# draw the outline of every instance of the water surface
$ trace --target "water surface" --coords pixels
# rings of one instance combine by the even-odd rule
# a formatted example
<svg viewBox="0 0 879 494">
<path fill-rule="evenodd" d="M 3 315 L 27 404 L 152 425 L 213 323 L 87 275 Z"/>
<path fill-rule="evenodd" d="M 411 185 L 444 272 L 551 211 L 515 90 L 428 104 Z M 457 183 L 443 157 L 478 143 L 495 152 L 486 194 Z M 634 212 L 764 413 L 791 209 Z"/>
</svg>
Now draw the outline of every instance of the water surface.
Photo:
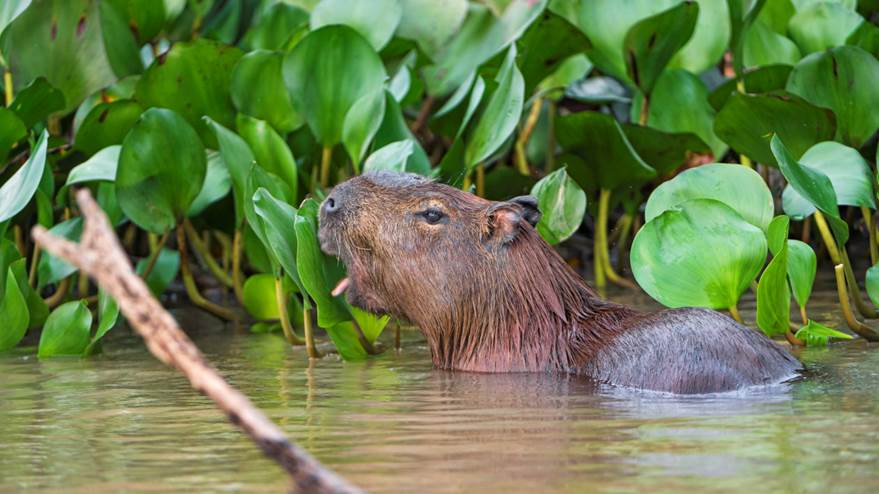
<svg viewBox="0 0 879 494">
<path fill-rule="evenodd" d="M 390 352 L 364 363 L 345 363 L 329 357 L 309 368 L 303 349 L 289 349 L 280 336 L 240 334 L 184 316 L 183 323 L 212 362 L 299 443 L 332 468 L 371 492 L 465 493 L 704 492 L 879 492 L 879 348 L 859 341 L 799 353 L 814 373 L 802 382 L 711 397 L 674 397 L 595 386 L 581 379 L 541 375 L 487 375 L 434 371 L 419 335 L 405 333 L 402 353 Z M 117 328 L 98 358 L 38 360 L 26 350 L 0 356 L 0 492 L 279 492 L 287 486 L 285 476 L 181 377 L 155 360 L 126 328 Z M 819 292 L 810 312 L 819 320 L 838 322 L 831 290 Z M 616 299 L 644 307 L 652 306 L 646 296 L 618 295 Z M 743 306 L 743 316 L 753 321 L 753 298 Z"/>
</svg>

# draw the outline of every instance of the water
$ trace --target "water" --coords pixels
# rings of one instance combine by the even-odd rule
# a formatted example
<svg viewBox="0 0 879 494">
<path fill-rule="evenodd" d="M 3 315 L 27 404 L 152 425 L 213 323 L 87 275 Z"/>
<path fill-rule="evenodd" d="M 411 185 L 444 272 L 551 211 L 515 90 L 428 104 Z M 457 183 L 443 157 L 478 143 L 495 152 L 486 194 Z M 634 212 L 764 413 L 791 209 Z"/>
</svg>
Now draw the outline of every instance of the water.
<svg viewBox="0 0 879 494">
<path fill-rule="evenodd" d="M 210 360 L 293 438 L 328 465 L 370 492 L 460 493 L 709 492 L 878 492 L 879 484 L 879 348 L 857 341 L 799 353 L 814 374 L 801 382 L 715 397 L 671 397 L 595 386 L 579 379 L 541 375 L 484 375 L 432 371 L 426 348 L 418 335 L 405 333 L 402 354 L 389 353 L 364 363 L 344 363 L 330 357 L 309 368 L 302 349 L 289 349 L 280 336 L 235 334 L 189 316 L 183 322 Z M 27 350 L 0 356 L 0 492 L 277 492 L 287 487 L 285 475 L 219 414 L 208 400 L 192 391 L 185 380 L 150 356 L 136 336 L 117 328 L 99 358 L 38 360 Z M 838 323 L 832 290 L 818 292 L 809 311 L 816 319 Z M 615 296 L 641 307 L 652 306 L 646 296 Z M 752 298 L 742 306 L 745 317 L 754 321 Z"/>
</svg>

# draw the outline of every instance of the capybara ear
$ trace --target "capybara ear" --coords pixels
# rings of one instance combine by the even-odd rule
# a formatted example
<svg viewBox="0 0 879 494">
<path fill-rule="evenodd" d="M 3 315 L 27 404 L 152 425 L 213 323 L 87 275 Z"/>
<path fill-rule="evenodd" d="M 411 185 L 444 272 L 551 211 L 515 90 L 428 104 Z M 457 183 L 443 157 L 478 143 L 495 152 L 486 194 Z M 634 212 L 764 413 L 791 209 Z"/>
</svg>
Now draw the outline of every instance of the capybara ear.
<svg viewBox="0 0 879 494">
<path fill-rule="evenodd" d="M 524 209 L 518 204 L 510 202 L 497 202 L 488 208 L 489 224 L 489 235 L 503 243 L 508 243 L 515 239 L 520 230 L 520 223 L 524 216 Z"/>
<path fill-rule="evenodd" d="M 539 209 L 537 198 L 531 195 L 516 196 L 508 201 L 510 202 L 522 206 L 523 210 L 523 217 L 527 222 L 535 227 L 543 215 Z"/>
</svg>

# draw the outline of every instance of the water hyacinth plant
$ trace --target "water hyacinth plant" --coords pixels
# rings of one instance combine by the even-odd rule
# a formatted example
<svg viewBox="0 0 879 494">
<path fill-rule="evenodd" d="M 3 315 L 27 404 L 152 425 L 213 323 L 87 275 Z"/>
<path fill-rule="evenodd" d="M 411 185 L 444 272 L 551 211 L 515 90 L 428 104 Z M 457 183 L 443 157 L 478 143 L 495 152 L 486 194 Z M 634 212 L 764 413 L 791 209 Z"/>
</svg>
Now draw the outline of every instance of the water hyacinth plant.
<svg viewBox="0 0 879 494">
<path fill-rule="evenodd" d="M 246 322 L 255 331 L 276 331 L 317 358 L 322 329 L 343 359 L 361 359 L 380 350 L 377 340 L 390 319 L 360 311 L 332 292 L 345 268 L 318 248 L 318 204 L 333 185 L 360 173 L 388 170 L 422 174 L 495 200 L 531 193 L 544 213 L 536 229 L 552 245 L 581 234 L 590 238 L 595 286 L 642 289 L 664 306 L 706 306 L 739 316 L 739 300 L 748 289 L 757 294 L 756 326 L 770 336 L 784 336 L 795 345 L 819 345 L 850 335 L 811 319 L 807 306 L 818 270 L 834 271 L 845 321 L 854 333 L 875 342 L 879 333 L 858 318 L 879 318 L 879 235 L 876 224 L 876 133 L 879 128 L 879 5 L 871 1 L 713 0 L 537 0 L 428 2 L 421 0 L 221 0 L 136 2 L 123 0 L 8 0 L 0 9 L 0 63 L 3 97 L 0 121 L 0 352 L 34 340 L 39 357 L 95 354 L 103 336 L 117 324 L 118 307 L 74 268 L 38 250 L 27 234 L 37 223 L 67 238 L 78 239 L 83 226 L 71 193 L 88 186 L 110 217 L 139 271 L 156 295 L 178 290 L 193 304 L 227 321 Z"/>
</svg>

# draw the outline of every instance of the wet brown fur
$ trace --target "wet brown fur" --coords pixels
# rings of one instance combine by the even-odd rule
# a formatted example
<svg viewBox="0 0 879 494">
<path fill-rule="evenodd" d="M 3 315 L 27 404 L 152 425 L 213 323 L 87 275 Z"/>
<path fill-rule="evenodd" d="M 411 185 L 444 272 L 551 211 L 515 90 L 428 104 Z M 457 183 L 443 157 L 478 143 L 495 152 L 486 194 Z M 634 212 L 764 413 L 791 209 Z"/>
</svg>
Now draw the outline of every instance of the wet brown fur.
<svg viewBox="0 0 879 494">
<path fill-rule="evenodd" d="M 367 310 L 403 317 L 420 327 L 430 347 L 436 368 L 484 372 L 561 372 L 581 374 L 612 384 L 679 393 L 701 393 L 731 390 L 750 385 L 775 383 L 794 377 L 801 365 L 785 350 L 760 334 L 714 311 L 681 308 L 647 315 L 601 299 L 526 220 L 528 208 L 516 202 L 493 202 L 414 175 L 382 173 L 356 177 L 336 187 L 330 196 L 339 207 L 329 214 L 325 203 L 321 210 L 321 243 L 325 252 L 342 258 L 352 282 L 346 296 L 351 303 Z M 431 225 L 422 214 L 428 209 L 442 211 L 443 221 Z"/>
</svg>

